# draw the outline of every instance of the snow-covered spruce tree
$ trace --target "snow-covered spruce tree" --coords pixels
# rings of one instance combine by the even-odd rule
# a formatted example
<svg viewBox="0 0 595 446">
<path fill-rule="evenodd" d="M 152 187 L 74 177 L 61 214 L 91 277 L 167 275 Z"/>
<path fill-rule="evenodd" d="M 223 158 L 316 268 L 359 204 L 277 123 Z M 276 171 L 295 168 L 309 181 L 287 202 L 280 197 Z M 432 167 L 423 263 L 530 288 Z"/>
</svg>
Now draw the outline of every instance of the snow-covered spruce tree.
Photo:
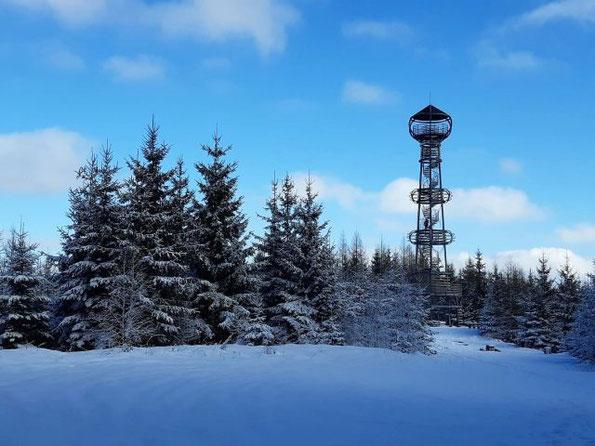
<svg viewBox="0 0 595 446">
<path fill-rule="evenodd" d="M 267 202 L 265 207 L 269 215 L 262 217 L 266 221 L 265 235 L 258 238 L 256 264 L 261 284 L 260 291 L 262 295 L 268 324 L 272 327 L 276 343 L 290 343 L 311 342 L 317 331 L 317 323 L 313 320 L 314 310 L 313 306 L 299 295 L 302 271 L 299 267 L 301 255 L 297 233 L 297 219 L 296 210 L 297 198 L 291 178 L 287 175 L 283 182 L 281 193 L 279 192 L 277 182 L 273 181 L 272 196 Z"/>
<path fill-rule="evenodd" d="M 338 247 L 336 253 L 336 257 L 335 264 L 337 265 L 339 277 L 346 271 L 349 258 L 349 247 L 344 232 L 342 232 L 339 241 Z"/>
<path fill-rule="evenodd" d="M 158 144 L 158 128 L 154 121 L 147 128 L 146 134 L 141 150 L 143 159 L 132 158 L 127 162 L 132 174 L 126 182 L 124 191 L 122 195 L 127 224 L 125 230 L 128 241 L 128 255 L 138 259 L 138 276 L 143 283 L 134 287 L 144 293 L 143 298 L 138 300 L 143 303 L 148 323 L 153 325 L 152 334 L 142 342 L 152 345 L 165 345 L 180 342 L 180 331 L 181 321 L 188 312 L 187 305 L 189 291 L 186 270 L 181 254 L 176 251 L 176 235 L 172 228 L 174 221 L 171 203 L 171 186 L 172 170 L 164 170 L 162 164 L 170 148 L 164 143 Z"/>
<path fill-rule="evenodd" d="M 550 277 L 550 269 L 548 265 L 548 260 L 543 254 L 539 261 L 539 265 L 537 271 L 537 276 L 534 280 L 531 275 L 528 284 L 528 296 L 525 301 L 525 309 L 523 317 L 521 319 L 521 325 L 519 333 L 519 342 L 522 346 L 539 349 L 548 352 L 556 351 L 559 347 L 556 340 L 552 340 L 552 332 L 550 322 L 551 317 L 550 313 L 551 303 L 555 296 L 555 290 L 553 285 L 553 281 Z"/>
<path fill-rule="evenodd" d="M 384 276 L 390 272 L 395 266 L 393 262 L 393 257 L 391 253 L 390 249 L 385 246 L 382 239 L 380 243 L 376 248 L 372 257 L 370 269 L 372 274 L 375 276 Z"/>
<path fill-rule="evenodd" d="M 481 251 L 477 249 L 474 259 L 469 259 L 461 272 L 460 277 L 463 288 L 463 295 L 462 299 L 464 316 L 466 320 L 475 322 L 479 321 L 481 309 L 487 296 L 487 276 L 485 264 Z"/>
<path fill-rule="evenodd" d="M 523 315 L 523 295 L 526 293 L 527 285 L 524 272 L 519 266 L 511 261 L 507 265 L 504 273 L 505 285 L 502 312 L 498 318 L 498 324 L 500 328 L 500 338 L 506 342 L 517 342 L 520 328 L 520 321 Z"/>
<path fill-rule="evenodd" d="M 573 326 L 567 337 L 566 341 L 567 349 L 572 355 L 581 360 L 595 363 L 595 271 L 590 277 L 589 283 L 584 287 L 582 300 L 577 309 Z"/>
<path fill-rule="evenodd" d="M 568 334 L 572 328 L 574 321 L 574 316 L 578 306 L 581 301 L 581 284 L 571 266 L 568 256 L 566 256 L 565 262 L 559 270 L 559 282 L 557 288 L 557 298 L 553 306 L 552 313 L 554 327 L 557 337 L 562 341 Z"/>
<path fill-rule="evenodd" d="M 60 345 L 63 349 L 72 350 L 88 349 L 96 346 L 96 338 L 100 336 L 98 324 L 103 320 L 103 314 L 107 309 L 110 294 L 113 288 L 114 278 L 117 274 L 120 245 L 121 208 L 118 202 L 119 183 L 114 179 L 119 167 L 113 165 L 113 153 L 108 145 L 102 150 L 101 162 L 95 153 L 79 171 L 78 175 L 81 185 L 70 192 L 70 208 L 68 214 L 71 223 L 61 230 L 63 254 L 61 261 L 61 293 L 56 309 L 58 324 L 56 328 Z"/>
<path fill-rule="evenodd" d="M 360 280 L 367 276 L 368 270 L 368 262 L 363 243 L 358 232 L 356 232 L 353 236 L 349 251 L 349 258 L 345 266 L 344 271 L 345 275 L 351 280 Z"/>
<path fill-rule="evenodd" d="M 504 278 L 495 263 L 489 277 L 487 297 L 482 308 L 480 315 L 480 330 L 483 335 L 495 338 L 501 338 L 502 334 L 501 328 L 499 324 L 499 318 L 503 315 L 504 309 L 504 303 L 505 283 Z"/>
<path fill-rule="evenodd" d="M 296 232 L 300 254 L 298 266 L 301 270 L 301 277 L 298 294 L 302 297 L 303 301 L 314 308 L 313 318 L 317 324 L 317 333 L 308 341 L 304 335 L 303 341 L 331 344 L 343 344 L 343 337 L 339 324 L 341 307 L 334 292 L 336 281 L 336 273 L 329 230 L 327 230 L 328 222 L 321 221 L 323 206 L 316 201 L 317 195 L 313 190 L 313 181 L 309 177 L 306 181 L 305 194 L 297 206 L 297 223 Z"/>
<path fill-rule="evenodd" d="M 475 266 L 472 258 L 468 257 L 464 265 L 459 274 L 459 279 L 462 286 L 462 297 L 461 297 L 463 316 L 464 320 L 473 322 L 475 321 L 474 308 L 475 298 L 474 300 L 475 290 L 474 291 Z"/>
<path fill-rule="evenodd" d="M 189 180 L 187 176 L 183 160 L 179 158 L 173 170 L 171 180 L 171 189 L 168 197 L 169 201 L 169 210 L 171 214 L 171 220 L 169 225 L 175 252 L 178 254 L 179 262 L 187 266 L 187 275 L 192 276 L 192 259 L 192 236 L 195 226 L 193 220 L 194 195 L 189 186 Z M 179 317 L 180 330 L 177 339 L 183 343 L 191 343 L 202 342 L 211 336 L 211 330 L 202 318 L 199 310 L 195 304 L 196 291 L 202 288 L 193 277 L 188 279 L 183 295 L 179 298 L 186 301 L 183 306 L 185 310 Z"/>
<path fill-rule="evenodd" d="M 270 330 L 263 330 L 271 335 L 270 343 L 281 343 L 275 337 L 280 329 L 274 329 L 267 323 L 272 317 L 282 299 L 281 295 L 284 291 L 287 284 L 283 276 L 284 272 L 282 268 L 281 248 L 282 242 L 281 233 L 281 219 L 279 207 L 279 198 L 278 183 L 275 178 L 271 184 L 272 194 L 265 204 L 265 215 L 258 215 L 265 223 L 264 236 L 256 236 L 254 270 L 256 274 L 262 312 L 259 319 L 254 319 L 254 324 L 261 323 Z M 257 317 L 254 313 L 252 317 Z"/>
<path fill-rule="evenodd" d="M 213 137 L 213 146 L 206 145 L 202 147 L 209 157 L 209 163 L 196 163 L 196 168 L 201 177 L 198 183 L 200 198 L 194 203 L 193 222 L 190 233 L 191 254 L 190 259 L 191 268 L 202 288 L 197 296 L 201 316 L 210 327 L 211 341 L 217 343 L 232 342 L 240 338 L 247 327 L 249 316 L 249 308 L 253 302 L 252 285 L 247 263 L 247 259 L 253 251 L 247 244 L 249 236 L 247 230 L 248 220 L 242 211 L 243 197 L 237 195 L 237 162 L 225 162 L 225 156 L 231 149 L 231 145 L 226 148 L 221 146 L 221 137 L 216 133 Z"/>
<path fill-rule="evenodd" d="M 346 344 L 351 345 L 361 345 L 362 327 L 361 329 L 362 318 L 368 293 L 367 286 L 370 279 L 365 251 L 361 238 L 357 232 L 353 236 L 350 246 L 346 248 L 344 243 L 339 253 L 341 257 L 336 261 L 340 266 L 338 273 L 338 281 L 335 288 L 335 298 L 341 309 L 341 318 L 340 322 L 341 330 L 344 334 Z"/>
<path fill-rule="evenodd" d="M 37 259 L 36 250 L 37 245 L 28 243 L 23 223 L 18 230 L 13 229 L 5 248 L 6 261 L 4 273 L 0 278 L 6 293 L 0 297 L 2 304 L 2 312 L 0 316 L 0 345 L 4 348 L 16 348 L 23 345 L 45 346 L 50 340 L 48 323 L 49 315 L 47 311 L 48 299 L 40 293 L 40 286 L 43 278 L 35 272 Z"/>
</svg>

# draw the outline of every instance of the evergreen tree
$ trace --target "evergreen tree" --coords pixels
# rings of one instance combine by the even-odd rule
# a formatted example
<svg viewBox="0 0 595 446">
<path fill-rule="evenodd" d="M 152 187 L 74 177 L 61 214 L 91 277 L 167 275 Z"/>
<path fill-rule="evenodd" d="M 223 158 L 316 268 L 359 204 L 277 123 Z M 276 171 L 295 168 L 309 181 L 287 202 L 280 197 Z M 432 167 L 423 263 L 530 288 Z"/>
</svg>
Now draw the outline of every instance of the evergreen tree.
<svg viewBox="0 0 595 446">
<path fill-rule="evenodd" d="M 539 264 L 536 278 L 530 277 L 528 284 L 528 297 L 525 302 L 526 307 L 522 321 L 522 329 L 519 335 L 519 341 L 521 345 L 532 348 L 540 349 L 545 352 L 549 352 L 558 348 L 557 344 L 553 343 L 550 322 L 550 309 L 551 303 L 555 295 L 555 291 L 553 285 L 553 281 L 550 277 L 550 269 L 548 265 L 548 260 L 544 254 L 539 260 Z"/>
<path fill-rule="evenodd" d="M 353 236 L 349 251 L 349 258 L 346 267 L 346 274 L 349 278 L 351 280 L 358 278 L 363 279 L 368 271 L 368 263 L 363 243 L 359 234 L 356 232 Z"/>
<path fill-rule="evenodd" d="M 64 349 L 75 350 L 92 348 L 98 335 L 98 324 L 103 318 L 102 314 L 106 309 L 118 266 L 118 261 L 120 250 L 120 233 L 121 209 L 117 199 L 119 185 L 114 178 L 119 168 L 113 165 L 112 151 L 109 147 L 103 148 L 101 163 L 95 153 L 79 171 L 77 175 L 82 184 L 77 188 L 70 191 L 69 225 L 61 230 L 63 257 L 61 261 L 61 296 L 57 305 L 56 314 L 59 322 L 56 329 L 59 336 L 59 343 Z"/>
<path fill-rule="evenodd" d="M 269 343 L 277 342 L 274 335 L 279 331 L 278 327 L 267 331 L 268 321 L 278 316 L 278 305 L 283 302 L 286 286 L 289 284 L 285 277 L 284 263 L 281 254 L 282 237 L 281 224 L 281 216 L 279 206 L 278 180 L 273 180 L 271 184 L 272 193 L 270 198 L 266 201 L 265 207 L 266 215 L 258 215 L 265 223 L 265 231 L 263 236 L 257 236 L 255 262 L 255 269 L 258 279 L 259 299 L 261 311 L 260 315 L 253 314 L 254 318 L 252 322 L 256 333 L 249 337 L 261 340 L 263 332 L 270 333 Z M 265 330 L 258 330 L 260 324 L 264 324 Z M 274 321 L 278 323 L 278 318 Z M 252 341 L 248 338 L 247 342 Z"/>
<path fill-rule="evenodd" d="M 376 247 L 376 248 L 372 257 L 370 269 L 373 275 L 378 276 L 384 276 L 396 270 L 393 261 L 393 257 L 391 253 L 390 249 L 385 246 L 381 239 L 380 245 Z"/>
<path fill-rule="evenodd" d="M 190 229 L 191 213 L 191 206 L 193 202 L 193 195 L 189 188 L 189 180 L 186 174 L 183 160 L 181 157 L 176 163 L 171 179 L 171 189 L 168 196 L 171 215 L 170 227 L 173 237 L 175 249 L 183 263 L 189 263 L 189 245 L 188 234 Z"/>
<path fill-rule="evenodd" d="M 144 159 L 132 158 L 127 162 L 132 174 L 125 184 L 123 199 L 127 221 L 126 231 L 128 244 L 127 254 L 139 262 L 125 261 L 129 263 L 138 264 L 139 271 L 138 276 L 143 282 L 139 287 L 145 295 L 138 301 L 143 303 L 145 316 L 153 327 L 153 332 L 143 343 L 163 345 L 181 341 L 181 321 L 188 312 L 187 303 L 189 290 L 185 267 L 181 254 L 176 251 L 177 243 L 175 229 L 175 220 L 171 204 L 171 182 L 173 170 L 163 170 L 162 164 L 169 150 L 167 144 L 158 144 L 158 128 L 153 121 L 147 128 L 146 134 L 141 150 Z"/>
<path fill-rule="evenodd" d="M 479 321 L 481 310 L 487 297 L 487 276 L 485 264 L 483 260 L 483 255 L 478 248 L 474 259 L 469 258 L 460 274 L 460 278 L 463 290 L 462 300 L 464 319 L 471 321 Z"/>
<path fill-rule="evenodd" d="M 475 266 L 471 257 L 468 257 L 463 268 L 461 270 L 459 274 L 459 279 L 462 286 L 462 294 L 461 298 L 463 315 L 464 320 L 469 321 L 475 321 L 474 308 L 475 299 L 474 298 L 475 291 L 474 287 L 475 281 Z"/>
<path fill-rule="evenodd" d="M 50 338 L 48 331 L 49 316 L 47 310 L 48 299 L 40 293 L 40 286 L 43 280 L 35 271 L 37 259 L 35 251 L 37 245 L 28 243 L 24 226 L 22 223 L 19 230 L 13 230 L 5 249 L 6 255 L 6 262 L 4 274 L 0 278 L 5 287 L 6 294 L 0 297 L 2 312 L 0 316 L 0 345 L 4 348 L 15 348 L 21 345 L 45 346 L 49 342 Z"/>
<path fill-rule="evenodd" d="M 511 261 L 507 264 L 504 276 L 505 281 L 504 286 L 501 312 L 498 316 L 497 321 L 499 328 L 500 334 L 499 338 L 507 342 L 517 342 L 519 327 L 519 321 L 523 314 L 522 296 L 526 289 L 526 283 L 523 270 Z"/>
<path fill-rule="evenodd" d="M 342 232 L 339 242 L 337 253 L 336 263 L 338 267 L 339 276 L 342 277 L 347 274 L 348 265 L 349 261 L 349 246 L 346 240 L 344 232 Z"/>
<path fill-rule="evenodd" d="M 112 311 L 110 298 L 116 286 L 121 260 L 122 224 L 124 217 L 122 213 L 122 207 L 119 201 L 120 185 L 115 177 L 119 169 L 113 162 L 113 153 L 108 144 L 102 151 L 102 159 L 98 170 L 97 201 L 95 215 L 93 223 L 97 240 L 94 264 L 95 262 L 94 276 L 89 283 L 95 291 L 96 309 L 91 315 L 94 334 L 94 343 L 96 347 L 105 345 L 102 339 L 105 334 L 104 323 L 108 313 Z"/>
<path fill-rule="evenodd" d="M 257 245 L 258 253 L 257 257 L 258 269 L 261 279 L 261 291 L 266 311 L 268 324 L 272 327 L 277 343 L 313 342 L 312 335 L 318 330 L 313 319 L 314 311 L 312 304 L 299 295 L 303 272 L 298 265 L 302 262 L 297 230 L 298 222 L 296 209 L 297 199 L 291 178 L 287 175 L 283 182 L 282 189 L 279 194 L 277 183 L 273 181 L 273 194 L 265 206 L 269 214 L 263 218 L 267 224 L 264 236 L 260 238 Z"/>
<path fill-rule="evenodd" d="M 191 267 L 203 288 L 198 297 L 202 316 L 211 328 L 213 342 L 230 342 L 241 336 L 248 318 L 252 299 L 251 291 L 252 285 L 247 263 L 247 259 L 253 251 L 247 245 L 249 235 L 246 231 L 248 220 L 242 211 L 243 197 L 237 197 L 237 178 L 234 174 L 237 168 L 237 163 L 227 163 L 223 157 L 231 150 L 231 146 L 225 148 L 220 145 L 221 137 L 216 133 L 213 137 L 213 147 L 206 145 L 202 147 L 211 159 L 209 163 L 199 163 L 195 166 L 201 177 L 198 184 L 202 199 L 194 204 L 193 216 L 195 221 L 191 233 Z"/>
<path fill-rule="evenodd" d="M 575 321 L 571 330 L 567 338 L 567 343 L 568 351 L 574 356 L 581 360 L 595 363 L 595 267 L 594 273 L 590 275 L 590 281 L 584 288 L 582 301 L 579 305 L 575 314 Z"/>
<path fill-rule="evenodd" d="M 565 262 L 559 271 L 560 280 L 557 289 L 557 301 L 555 306 L 553 315 L 554 319 L 556 334 L 561 340 L 567 336 L 571 329 L 574 322 L 574 316 L 578 306 L 581 301 L 581 285 L 574 272 L 570 264 L 568 256 L 566 256 Z"/>
<path fill-rule="evenodd" d="M 504 304 L 505 282 L 502 274 L 495 263 L 493 269 L 490 274 L 487 298 L 481 312 L 480 319 L 480 330 L 484 335 L 499 339 L 502 335 L 499 319 L 502 315 L 504 311 Z"/>
<path fill-rule="evenodd" d="M 301 270 L 301 277 L 299 294 L 303 299 L 303 301 L 315 309 L 314 319 L 317 324 L 319 332 L 303 336 L 303 339 L 309 338 L 311 342 L 319 342 L 329 344 L 341 344 L 344 340 L 339 326 L 340 308 L 335 298 L 334 289 L 336 279 L 330 235 L 327 230 L 328 222 L 321 222 L 323 206 L 315 201 L 317 196 L 312 189 L 313 182 L 309 177 L 306 182 L 305 197 L 301 199 L 297 208 L 297 223 L 296 232 L 300 254 L 298 266 Z"/>
</svg>

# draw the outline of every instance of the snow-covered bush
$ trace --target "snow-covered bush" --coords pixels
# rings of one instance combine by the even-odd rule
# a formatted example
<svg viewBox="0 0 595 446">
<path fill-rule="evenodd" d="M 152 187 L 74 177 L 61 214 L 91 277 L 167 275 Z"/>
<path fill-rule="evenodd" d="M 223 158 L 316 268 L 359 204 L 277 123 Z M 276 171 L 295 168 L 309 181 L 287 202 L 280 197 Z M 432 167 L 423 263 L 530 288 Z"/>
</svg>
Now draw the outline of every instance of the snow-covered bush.
<svg viewBox="0 0 595 446">
<path fill-rule="evenodd" d="M 432 334 L 427 324 L 426 295 L 421 287 L 390 278 L 384 278 L 360 283 L 360 285 L 342 286 L 344 292 L 351 294 L 350 298 L 352 303 L 346 313 L 344 327 L 346 340 L 348 344 L 371 347 L 389 348 L 398 351 L 408 353 L 418 352 L 431 353 Z"/>
</svg>

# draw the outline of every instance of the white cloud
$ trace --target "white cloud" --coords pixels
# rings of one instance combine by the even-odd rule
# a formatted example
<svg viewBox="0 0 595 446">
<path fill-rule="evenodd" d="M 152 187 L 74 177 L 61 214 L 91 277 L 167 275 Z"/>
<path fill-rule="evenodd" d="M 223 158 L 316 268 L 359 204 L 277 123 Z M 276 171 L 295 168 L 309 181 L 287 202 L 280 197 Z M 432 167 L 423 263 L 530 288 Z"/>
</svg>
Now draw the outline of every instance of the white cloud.
<svg viewBox="0 0 595 446">
<path fill-rule="evenodd" d="M 525 192 L 517 189 L 494 186 L 466 189 L 460 188 L 453 190 L 453 200 L 447 204 L 449 217 L 453 218 L 485 222 L 510 222 L 542 219 L 545 215 L 545 211 L 535 204 L 531 202 Z M 388 184 L 380 194 L 380 210 L 387 213 L 414 213 L 417 205 L 410 201 L 409 194 L 413 189 L 417 188 L 418 181 L 408 178 L 400 178 Z"/>
<path fill-rule="evenodd" d="M 566 242 L 571 243 L 595 243 L 595 225 L 586 223 L 580 223 L 572 227 L 565 227 L 558 229 L 558 233 L 561 239 Z"/>
<path fill-rule="evenodd" d="M 380 208 L 383 212 L 390 213 L 416 213 L 417 206 L 410 200 L 410 192 L 418 187 L 418 181 L 408 178 L 399 178 L 389 183 L 380 194 Z"/>
<path fill-rule="evenodd" d="M 523 170 L 523 166 L 518 160 L 511 158 L 504 158 L 499 161 L 499 166 L 502 173 L 513 175 L 517 175 L 521 174 Z"/>
<path fill-rule="evenodd" d="M 505 188 L 497 186 L 489 186 L 483 188 L 461 189 L 453 189 L 453 200 L 449 204 L 449 215 L 453 218 L 473 220 L 484 222 L 505 222 L 538 220 L 545 217 L 545 211 L 530 201 L 527 195 L 524 191 L 512 188 Z"/>
<path fill-rule="evenodd" d="M 589 24 L 595 24 L 595 2 L 592 0 L 561 0 L 547 3 L 537 8 L 522 15 L 512 22 L 515 26 L 529 25 L 540 26 L 552 22 L 566 20 Z"/>
<path fill-rule="evenodd" d="M 96 22 L 103 18 L 108 6 L 109 0 L 0 0 L 0 2 L 23 8 L 33 12 L 44 12 L 52 14 L 58 20 L 72 26 L 81 26 Z"/>
<path fill-rule="evenodd" d="M 56 48 L 48 50 L 47 57 L 50 64 L 57 68 L 74 71 L 85 69 L 86 65 L 83 59 L 79 56 L 66 49 L 62 48 Z"/>
<path fill-rule="evenodd" d="M 347 103 L 351 103 L 369 105 L 379 105 L 391 103 L 396 100 L 396 95 L 390 91 L 378 85 L 363 82 L 354 80 L 350 80 L 344 83 L 342 94 L 342 100 Z"/>
<path fill-rule="evenodd" d="M 192 39 L 200 41 L 214 41 L 221 42 L 230 39 L 251 39 L 263 55 L 283 51 L 286 45 L 288 28 L 299 21 L 300 15 L 298 10 L 283 0 L 173 0 L 158 2 L 142 0 L 1 0 L 0 1 L 32 11 L 50 13 L 58 20 L 68 25 L 81 27 L 93 24 L 116 26 L 126 30 L 143 27 L 152 32 L 157 28 L 163 35 Z"/>
<path fill-rule="evenodd" d="M 104 63 L 104 67 L 107 71 L 111 72 L 116 80 L 123 81 L 140 81 L 155 80 L 163 78 L 165 74 L 165 66 L 162 60 L 151 56 L 140 55 L 134 58 L 130 58 L 119 56 L 112 57 Z"/>
<path fill-rule="evenodd" d="M 348 209 L 352 209 L 363 201 L 367 201 L 370 197 L 362 189 L 345 182 L 333 178 L 300 172 L 296 172 L 290 175 L 293 178 L 298 194 L 303 196 L 305 188 L 305 183 L 308 177 L 313 181 L 313 189 L 318 195 L 321 200 L 337 202 L 341 206 Z"/>
<path fill-rule="evenodd" d="M 262 54 L 267 54 L 281 51 L 286 47 L 287 33 L 287 28 L 297 22 L 299 18 L 299 14 L 297 10 L 285 2 L 278 0 L 188 0 L 182 1 L 160 3 L 151 7 L 147 6 L 149 20 L 157 24 L 163 32 L 170 35 L 195 38 L 202 40 L 223 41 L 229 38 L 246 37 L 253 39 Z"/>
<path fill-rule="evenodd" d="M 491 48 L 483 48 L 478 55 L 477 63 L 479 67 L 513 71 L 532 71 L 544 66 L 544 61 L 540 58 L 530 51 L 516 51 L 504 52 Z"/>
<path fill-rule="evenodd" d="M 93 142 L 75 132 L 63 130 L 58 128 L 50 128 L 30 132 L 6 134 L 0 135 L 0 190 L 15 193 L 38 194 L 49 194 L 61 192 L 65 190 L 76 182 L 75 173 L 93 144 Z"/>
<path fill-rule="evenodd" d="M 408 25 L 402 22 L 396 21 L 352 21 L 344 24 L 342 28 L 343 34 L 348 37 L 365 37 L 385 40 L 392 39 L 390 40 L 409 41 L 414 34 L 413 29 Z"/>
<path fill-rule="evenodd" d="M 448 216 L 454 219 L 476 221 L 487 223 L 498 223 L 539 220 L 546 216 L 546 211 L 530 201 L 526 193 L 521 190 L 496 186 L 489 186 L 484 188 L 454 189 L 452 201 L 448 203 Z M 410 199 L 410 192 L 418 186 L 418 181 L 407 177 L 402 177 L 392 181 L 380 191 L 367 191 L 343 181 L 337 179 L 315 175 L 310 175 L 314 180 L 314 189 L 319 192 L 321 199 L 336 202 L 344 208 L 374 210 L 378 215 L 411 214 L 416 213 L 417 207 Z M 299 189 L 303 191 L 303 183 L 307 175 L 299 172 L 293 175 Z"/>
</svg>

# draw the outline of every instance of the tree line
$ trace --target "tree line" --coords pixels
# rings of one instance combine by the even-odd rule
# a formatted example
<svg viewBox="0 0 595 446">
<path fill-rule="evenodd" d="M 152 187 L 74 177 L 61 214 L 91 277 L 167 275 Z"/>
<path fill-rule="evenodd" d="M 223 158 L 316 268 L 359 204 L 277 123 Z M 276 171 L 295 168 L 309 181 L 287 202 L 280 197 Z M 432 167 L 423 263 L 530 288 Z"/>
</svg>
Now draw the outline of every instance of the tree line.
<svg viewBox="0 0 595 446">
<path fill-rule="evenodd" d="M 432 352 L 425 291 L 408 279 L 406 261 L 380 267 L 380 259 L 373 259 L 370 269 L 358 235 L 348 247 L 344 240 L 337 250 L 330 241 L 330 232 L 311 180 L 307 180 L 304 196 L 298 196 L 291 177 L 273 181 L 263 212 L 264 234 L 254 236 L 247 231 L 248 219 L 242 210 L 243 200 L 237 189 L 236 163 L 226 160 L 231 147 L 221 146 L 221 137 L 215 133 L 212 144 L 202 146 L 208 160 L 194 164 L 200 180 L 192 188 L 182 159 L 171 170 L 163 167 L 170 146 L 159 141 L 159 129 L 153 121 L 148 127 L 139 153 L 125 161 L 130 175 L 124 180 L 118 180 L 119 169 L 109 146 L 92 155 L 77 173 L 79 185 L 69 191 L 68 225 L 60 229 L 61 254 L 39 256 L 36 245 L 29 242 L 23 225 L 11 232 L 5 245 L 0 279 L 0 342 L 3 348 L 31 345 L 70 351 L 117 347 L 242 343 L 253 345 L 270 345 L 290 343 L 320 343 L 385 347 L 407 352 Z M 411 250 L 402 257 L 411 265 Z"/>
<path fill-rule="evenodd" d="M 558 276 L 555 280 L 545 252 L 538 261 L 537 270 L 527 272 L 511 261 L 502 270 L 496 265 L 488 272 L 481 252 L 478 250 L 474 258 L 470 258 L 459 273 L 459 279 L 462 284 L 463 292 L 461 301 L 464 321 L 477 324 L 483 334 L 524 347 L 539 349 L 547 353 L 566 351 L 581 359 L 595 361 L 595 261 L 594 269 L 585 282 L 581 282 L 573 270 L 568 258 L 558 271 Z"/>
</svg>

